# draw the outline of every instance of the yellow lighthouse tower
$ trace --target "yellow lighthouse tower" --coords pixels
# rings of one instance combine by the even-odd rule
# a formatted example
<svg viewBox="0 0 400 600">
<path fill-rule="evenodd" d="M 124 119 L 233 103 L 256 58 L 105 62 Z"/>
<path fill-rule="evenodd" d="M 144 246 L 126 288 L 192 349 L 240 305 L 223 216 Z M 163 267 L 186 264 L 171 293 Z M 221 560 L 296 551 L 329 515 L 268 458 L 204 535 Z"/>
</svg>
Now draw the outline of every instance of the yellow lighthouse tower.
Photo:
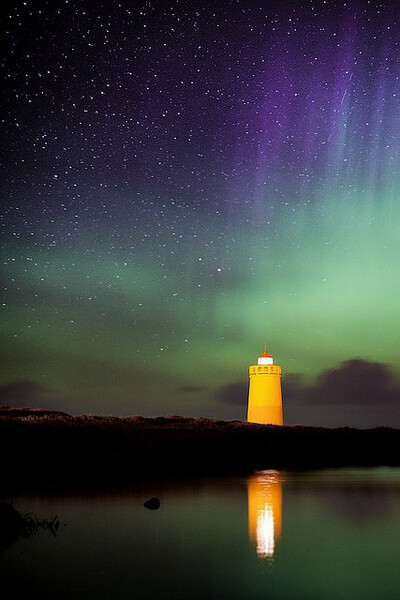
<svg viewBox="0 0 400 600">
<path fill-rule="evenodd" d="M 267 353 L 265 345 L 263 354 L 258 357 L 258 364 L 249 366 L 249 376 L 250 380 L 249 385 L 248 400 L 247 421 L 262 424 L 283 425 L 282 397 L 281 388 L 281 366 L 273 365 L 273 357 Z"/>
</svg>

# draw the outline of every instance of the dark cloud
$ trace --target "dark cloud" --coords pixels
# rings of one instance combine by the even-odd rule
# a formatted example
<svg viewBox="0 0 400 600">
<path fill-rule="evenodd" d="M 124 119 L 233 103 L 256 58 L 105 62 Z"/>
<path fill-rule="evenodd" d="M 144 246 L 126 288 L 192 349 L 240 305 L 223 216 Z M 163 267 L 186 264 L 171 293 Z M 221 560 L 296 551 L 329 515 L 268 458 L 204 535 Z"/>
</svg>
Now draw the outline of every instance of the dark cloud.
<svg viewBox="0 0 400 600">
<path fill-rule="evenodd" d="M 25 380 L 21 380 L 0 386 L 0 404 L 17 405 L 32 406 L 39 402 L 43 393 L 47 391 L 43 386 L 33 381 Z"/>
<path fill-rule="evenodd" d="M 246 405 L 247 401 L 248 386 L 247 383 L 242 382 L 238 382 L 225 385 L 220 387 L 216 390 L 215 397 L 223 403 L 237 406 L 238 405 Z"/>
<path fill-rule="evenodd" d="M 384 405 L 392 405 L 400 402 L 400 388 L 395 385 L 389 368 L 385 363 L 372 362 L 361 359 L 352 359 L 341 363 L 337 368 L 324 371 L 319 375 L 314 385 L 307 386 L 300 375 L 288 375 L 282 378 L 285 403 L 330 405 L 355 405 L 359 406 Z"/>
<path fill-rule="evenodd" d="M 342 362 L 338 367 L 321 372 L 313 385 L 307 384 L 301 374 L 284 374 L 282 378 L 284 417 L 287 424 L 305 423 L 311 425 L 367 427 L 379 425 L 400 426 L 400 388 L 394 381 L 389 366 L 383 363 L 373 362 L 357 358 Z M 221 404 L 230 405 L 231 417 L 245 419 L 245 409 L 247 402 L 248 386 L 247 381 L 225 384 L 215 390 L 214 396 Z"/>
<path fill-rule="evenodd" d="M 202 391 L 204 391 L 206 388 L 202 386 L 184 386 L 184 387 L 177 388 L 179 392 L 188 393 L 196 393 Z"/>
</svg>

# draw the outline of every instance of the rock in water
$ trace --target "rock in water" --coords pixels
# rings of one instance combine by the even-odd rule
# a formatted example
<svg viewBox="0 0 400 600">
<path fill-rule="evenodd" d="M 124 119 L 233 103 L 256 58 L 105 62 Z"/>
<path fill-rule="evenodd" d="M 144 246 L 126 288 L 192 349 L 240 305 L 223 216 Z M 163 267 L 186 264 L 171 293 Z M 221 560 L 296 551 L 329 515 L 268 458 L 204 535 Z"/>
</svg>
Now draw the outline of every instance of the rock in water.
<svg viewBox="0 0 400 600">
<path fill-rule="evenodd" d="M 22 532 L 23 523 L 21 516 L 13 507 L 10 503 L 4 502 L 0 502 L 0 550 L 8 548 L 17 541 Z"/>
<path fill-rule="evenodd" d="M 145 507 L 150 510 L 157 510 L 160 506 L 160 502 L 159 498 L 155 497 L 153 497 L 143 503 L 144 507 Z"/>
</svg>

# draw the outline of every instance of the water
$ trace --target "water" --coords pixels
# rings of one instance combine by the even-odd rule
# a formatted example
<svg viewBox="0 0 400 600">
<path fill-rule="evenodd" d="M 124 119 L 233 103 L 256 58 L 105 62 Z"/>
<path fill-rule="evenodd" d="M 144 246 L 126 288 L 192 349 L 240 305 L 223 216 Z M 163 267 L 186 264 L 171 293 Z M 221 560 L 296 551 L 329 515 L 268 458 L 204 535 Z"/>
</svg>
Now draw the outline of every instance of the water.
<svg viewBox="0 0 400 600">
<path fill-rule="evenodd" d="M 151 482 L 128 491 L 98 494 L 46 496 L 25 495 L 8 498 L 20 513 L 36 513 L 38 520 L 51 519 L 57 515 L 61 525 L 55 533 L 43 526 L 27 537 L 21 537 L 10 546 L 0 551 L 0 580 L 2 589 L 7 591 L 3 598 L 22 596 L 43 599 L 175 599 L 211 598 L 250 599 L 391 599 L 397 597 L 400 589 L 400 468 L 350 469 L 297 473 L 261 472 L 249 478 L 204 479 L 187 482 Z M 161 509 L 152 511 L 143 508 L 143 502 L 153 495 L 161 498 Z"/>
</svg>

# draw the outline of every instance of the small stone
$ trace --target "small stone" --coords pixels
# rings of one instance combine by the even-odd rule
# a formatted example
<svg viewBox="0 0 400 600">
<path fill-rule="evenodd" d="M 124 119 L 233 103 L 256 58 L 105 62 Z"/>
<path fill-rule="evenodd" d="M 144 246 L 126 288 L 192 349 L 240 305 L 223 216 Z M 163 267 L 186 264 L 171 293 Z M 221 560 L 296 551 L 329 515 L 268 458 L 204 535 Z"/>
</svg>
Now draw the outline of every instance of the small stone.
<svg viewBox="0 0 400 600">
<path fill-rule="evenodd" d="M 160 502 L 159 498 L 155 497 L 153 497 L 143 503 L 144 507 L 145 507 L 150 510 L 157 510 L 160 506 Z"/>
</svg>

